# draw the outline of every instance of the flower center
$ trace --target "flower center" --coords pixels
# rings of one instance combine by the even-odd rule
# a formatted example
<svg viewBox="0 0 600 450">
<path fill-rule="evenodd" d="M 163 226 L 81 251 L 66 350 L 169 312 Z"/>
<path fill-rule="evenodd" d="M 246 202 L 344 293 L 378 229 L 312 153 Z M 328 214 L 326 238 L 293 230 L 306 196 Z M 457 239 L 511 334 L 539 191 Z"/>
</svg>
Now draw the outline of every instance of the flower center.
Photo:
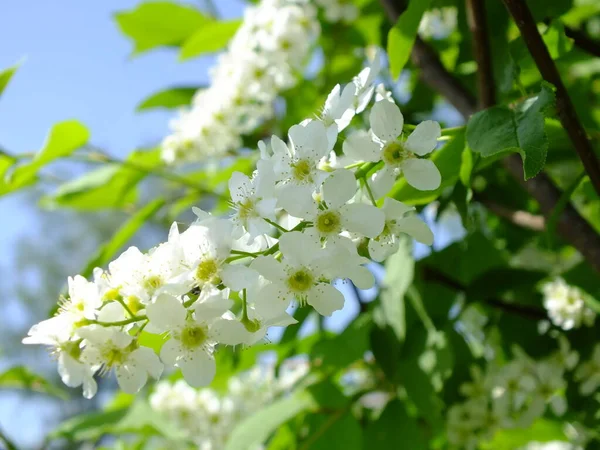
<svg viewBox="0 0 600 450">
<path fill-rule="evenodd" d="M 312 167 L 310 162 L 304 159 L 292 164 L 292 175 L 295 180 L 300 182 L 311 181 L 311 171 Z"/>
<path fill-rule="evenodd" d="M 341 221 L 340 214 L 335 211 L 326 210 L 318 214 L 315 224 L 318 231 L 323 234 L 338 233 L 341 231 Z"/>
<path fill-rule="evenodd" d="M 214 281 L 218 272 L 218 266 L 217 262 L 213 259 L 208 259 L 200 262 L 197 268 L 196 273 L 196 278 L 201 281 L 206 283 Z"/>
<path fill-rule="evenodd" d="M 161 278 L 157 275 L 153 275 L 149 277 L 144 279 L 144 286 L 146 290 L 155 290 L 162 286 L 163 283 Z"/>
<path fill-rule="evenodd" d="M 193 349 L 199 347 L 205 342 L 207 338 L 207 334 L 205 329 L 201 326 L 194 325 L 183 328 L 180 336 L 180 340 L 183 346 L 189 349 Z"/>
<path fill-rule="evenodd" d="M 248 332 L 253 333 L 257 332 L 261 327 L 261 322 L 255 319 L 254 320 L 247 318 L 241 320 L 241 322 L 244 326 Z"/>
<path fill-rule="evenodd" d="M 303 268 L 292 273 L 289 277 L 287 281 L 289 287 L 291 291 L 298 292 L 304 292 L 308 290 L 313 286 L 314 282 L 314 278 L 312 274 L 309 270 Z"/>
<path fill-rule="evenodd" d="M 103 299 L 107 301 L 113 301 L 117 300 L 120 296 L 119 290 L 114 288 L 109 290 L 104 294 L 104 298 Z"/>
<path fill-rule="evenodd" d="M 126 303 L 129 310 L 134 314 L 135 314 L 145 307 L 141 302 L 139 298 L 135 296 L 129 296 Z"/>
<path fill-rule="evenodd" d="M 129 352 L 126 350 L 111 346 L 107 348 L 102 352 L 102 356 L 105 363 L 106 367 L 111 367 L 115 365 L 120 365 L 126 361 Z"/>
<path fill-rule="evenodd" d="M 382 156 L 383 161 L 388 165 L 393 166 L 397 166 L 407 159 L 414 157 L 414 154 L 404 149 L 403 145 L 400 142 L 396 141 L 386 145 L 383 151 Z"/>
<path fill-rule="evenodd" d="M 256 216 L 255 206 L 253 201 L 249 197 L 242 202 L 238 203 L 238 212 L 240 220 L 246 220 L 252 217 Z"/>
</svg>

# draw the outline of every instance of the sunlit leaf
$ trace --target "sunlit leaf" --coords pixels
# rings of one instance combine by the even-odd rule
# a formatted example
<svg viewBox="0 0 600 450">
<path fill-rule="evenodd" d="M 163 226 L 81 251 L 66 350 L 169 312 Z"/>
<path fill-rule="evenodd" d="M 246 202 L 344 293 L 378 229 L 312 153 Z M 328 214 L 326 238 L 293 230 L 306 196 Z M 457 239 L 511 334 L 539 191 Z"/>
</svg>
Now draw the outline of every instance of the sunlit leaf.
<svg viewBox="0 0 600 450">
<path fill-rule="evenodd" d="M 182 46 L 180 53 L 180 60 L 185 60 L 205 54 L 214 52 L 224 49 L 241 24 L 241 20 L 233 20 L 231 21 L 214 21 L 206 24 L 188 38 Z"/>
</svg>

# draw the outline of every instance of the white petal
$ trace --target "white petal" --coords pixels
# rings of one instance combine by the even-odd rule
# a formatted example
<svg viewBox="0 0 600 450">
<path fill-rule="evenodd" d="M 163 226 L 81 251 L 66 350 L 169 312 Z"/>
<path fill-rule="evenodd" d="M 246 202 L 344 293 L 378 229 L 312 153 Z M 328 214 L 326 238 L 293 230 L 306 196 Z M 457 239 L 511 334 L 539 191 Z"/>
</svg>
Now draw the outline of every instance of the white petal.
<svg viewBox="0 0 600 450">
<path fill-rule="evenodd" d="M 401 135 L 404 121 L 402 113 L 396 104 L 388 101 L 383 100 L 378 102 L 372 107 L 370 115 L 370 123 L 372 131 L 378 138 L 384 142 L 391 142 L 395 140 Z"/>
<path fill-rule="evenodd" d="M 240 291 L 245 288 L 249 287 L 257 281 L 259 275 L 257 271 L 241 264 L 226 264 L 223 268 L 220 274 L 223 284 L 234 291 Z"/>
<path fill-rule="evenodd" d="M 254 307 L 258 316 L 266 318 L 281 314 L 288 308 L 293 297 L 291 293 L 283 284 L 277 283 L 268 283 L 263 287 L 256 296 Z"/>
<path fill-rule="evenodd" d="M 282 155 L 288 155 L 289 153 L 289 149 L 285 142 L 275 135 L 273 135 L 271 141 L 271 146 L 275 154 Z"/>
<path fill-rule="evenodd" d="M 160 358 L 165 365 L 174 366 L 176 362 L 178 357 L 182 354 L 183 350 L 180 342 L 172 338 L 165 342 L 161 348 L 160 354 Z"/>
<path fill-rule="evenodd" d="M 126 363 L 119 366 L 117 366 L 115 370 L 119 387 L 126 393 L 133 394 L 137 393 L 145 384 L 147 380 L 147 372 L 135 364 Z"/>
<path fill-rule="evenodd" d="M 252 188 L 250 180 L 248 176 L 238 171 L 232 173 L 228 183 L 231 198 L 234 202 L 238 202 L 242 201 L 246 198 L 247 194 L 251 192 Z"/>
<path fill-rule="evenodd" d="M 289 138 L 294 147 L 297 157 L 311 159 L 309 160 L 317 161 L 327 154 L 328 148 L 328 142 L 326 129 L 322 122 L 314 120 L 309 122 L 305 125 L 295 125 L 290 128 L 288 132 Z"/>
<path fill-rule="evenodd" d="M 327 151 L 330 152 L 333 150 L 337 141 L 339 132 L 337 123 L 334 123 L 329 126 L 328 126 L 326 131 L 327 135 L 328 146 Z"/>
<path fill-rule="evenodd" d="M 330 284 L 319 284 L 310 291 L 308 296 L 307 301 L 318 313 L 324 316 L 330 316 L 335 311 L 342 309 L 344 305 L 344 298 L 343 294 Z"/>
<path fill-rule="evenodd" d="M 346 270 L 347 274 L 346 277 L 350 279 L 357 288 L 361 289 L 370 289 L 375 283 L 375 279 L 373 275 L 370 270 L 363 266 L 351 266 Z"/>
<path fill-rule="evenodd" d="M 271 256 L 259 256 L 251 263 L 250 267 L 258 272 L 267 279 L 271 281 L 276 282 L 284 280 L 286 276 L 283 264 L 282 264 L 276 260 Z"/>
<path fill-rule="evenodd" d="M 212 381 L 216 373 L 216 364 L 214 359 L 209 356 L 202 350 L 197 350 L 187 358 L 182 359 L 177 363 L 181 370 L 184 378 L 189 385 L 193 387 L 200 387 L 209 385 Z"/>
<path fill-rule="evenodd" d="M 397 239 L 388 239 L 390 240 L 378 239 L 380 240 L 371 239 L 368 246 L 369 252 L 370 257 L 375 261 L 380 262 L 384 261 L 388 256 L 396 252 L 399 247 L 399 243 Z"/>
<path fill-rule="evenodd" d="M 351 171 L 344 169 L 339 169 L 332 173 L 324 182 L 322 187 L 323 191 L 323 197 L 330 208 L 336 209 L 343 205 L 354 196 L 357 188 L 356 180 L 354 175 Z"/>
<path fill-rule="evenodd" d="M 322 251 L 321 246 L 310 237 L 300 232 L 296 231 L 294 232 L 285 233 L 279 238 L 280 250 L 286 259 L 294 265 L 308 266 Z"/>
<path fill-rule="evenodd" d="M 394 185 L 396 180 L 396 175 L 393 169 L 386 166 L 382 169 L 375 173 L 372 179 L 371 184 L 371 188 L 375 198 L 379 198 L 387 195 Z"/>
<path fill-rule="evenodd" d="M 437 167 L 431 160 L 425 159 L 410 158 L 402 163 L 402 170 L 408 184 L 419 190 L 428 191 L 437 189 L 441 183 L 441 175 Z"/>
<path fill-rule="evenodd" d="M 350 134 L 343 143 L 343 151 L 345 155 L 355 161 L 376 162 L 380 160 L 381 156 L 381 146 L 372 139 L 368 132 L 362 130 Z"/>
<path fill-rule="evenodd" d="M 297 185 L 289 183 L 278 189 L 277 194 L 280 206 L 293 216 L 300 218 L 308 218 L 315 214 L 316 207 L 312 195 L 313 187 L 309 185 Z"/>
<path fill-rule="evenodd" d="M 425 222 L 415 215 L 411 215 L 399 220 L 397 223 L 397 230 L 407 234 L 416 240 L 426 245 L 432 245 L 433 243 L 434 235 Z"/>
<path fill-rule="evenodd" d="M 155 379 L 159 379 L 163 371 L 164 367 L 159 358 L 153 350 L 147 347 L 141 346 L 129 354 L 129 360 L 133 361 L 139 367 L 145 370 Z"/>
<path fill-rule="evenodd" d="M 382 208 L 385 214 L 387 220 L 398 219 L 402 218 L 407 212 L 416 210 L 413 206 L 407 205 L 392 198 L 386 197 Z"/>
<path fill-rule="evenodd" d="M 283 327 L 291 325 L 298 323 L 298 321 L 292 316 L 286 312 L 276 316 L 269 319 L 265 321 L 265 326 L 278 326 Z"/>
<path fill-rule="evenodd" d="M 90 374 L 88 377 L 84 378 L 83 383 L 83 395 L 86 399 L 90 399 L 94 397 L 97 392 L 97 388 L 98 388 L 97 384 L 93 377 Z"/>
<path fill-rule="evenodd" d="M 342 217 L 342 226 L 349 231 L 359 233 L 367 237 L 373 238 L 378 236 L 383 230 L 385 219 L 385 213 L 380 209 L 371 205 L 360 203 L 354 203 L 343 206 L 340 210 Z"/>
<path fill-rule="evenodd" d="M 186 309 L 178 299 L 168 294 L 160 294 L 155 302 L 146 306 L 146 314 L 152 324 L 162 331 L 168 331 L 181 326 L 185 323 L 186 313 L 187 315 Z"/>
<path fill-rule="evenodd" d="M 405 143 L 405 148 L 420 156 L 427 154 L 434 150 L 437 144 L 437 140 L 441 135 L 441 131 L 439 123 L 429 120 L 420 123 L 408 137 Z"/>
<path fill-rule="evenodd" d="M 84 371 L 88 368 L 64 352 L 60 352 L 58 359 L 58 372 L 61 377 L 62 382 L 69 387 L 77 387 L 83 383 Z"/>
<path fill-rule="evenodd" d="M 211 334 L 219 343 L 232 346 L 238 345 L 246 342 L 249 340 L 251 333 L 247 331 L 244 325 L 239 320 L 234 320 L 220 319 L 211 328 Z"/>
</svg>

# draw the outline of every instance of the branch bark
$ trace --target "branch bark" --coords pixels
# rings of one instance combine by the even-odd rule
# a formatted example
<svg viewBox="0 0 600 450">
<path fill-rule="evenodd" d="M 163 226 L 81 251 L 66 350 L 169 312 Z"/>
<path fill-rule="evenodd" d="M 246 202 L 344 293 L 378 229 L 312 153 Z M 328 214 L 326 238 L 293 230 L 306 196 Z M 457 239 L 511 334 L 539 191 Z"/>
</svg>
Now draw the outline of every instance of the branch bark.
<svg viewBox="0 0 600 450">
<path fill-rule="evenodd" d="M 476 99 L 446 70 L 433 50 L 417 37 L 411 56 L 413 63 L 421 69 L 424 81 L 446 98 L 466 119 L 477 111 Z M 600 273 L 600 237 L 595 231 L 578 213 L 570 203 L 562 212 L 557 225 L 557 229 L 562 238 L 578 250 L 596 271 Z M 516 153 L 505 158 L 502 162 L 504 167 L 523 188 L 539 203 L 544 216 L 548 218 L 561 197 L 561 193 L 548 176 L 543 173 L 528 181 L 524 180 L 521 158 Z M 380 0 L 390 20 L 395 23 L 405 8 L 405 0 Z"/>
<path fill-rule="evenodd" d="M 583 32 L 583 31 L 566 26 L 564 27 L 566 36 L 572 39 L 575 46 L 579 47 L 582 50 L 596 57 L 600 57 L 600 42 L 592 39 Z"/>
<path fill-rule="evenodd" d="M 486 13 L 484 0 L 466 0 L 467 19 L 472 36 L 473 53 L 477 64 L 477 73 L 476 71 L 479 103 L 480 110 L 496 104 L 496 96 L 492 61 L 490 49 L 490 41 L 486 25 Z"/>
<path fill-rule="evenodd" d="M 581 124 L 569 95 L 563 83 L 557 68 L 538 30 L 532 14 L 524 0 L 502 0 L 518 27 L 525 43 L 538 68 L 544 80 L 554 85 L 556 89 L 556 107 L 558 116 L 583 164 L 586 171 L 596 191 L 600 197 L 600 163 L 587 136 L 585 130 Z"/>
<path fill-rule="evenodd" d="M 545 218 L 542 216 L 532 214 L 526 211 L 518 210 L 514 210 L 498 203 L 484 198 L 474 198 L 485 206 L 485 207 L 498 216 L 503 218 L 518 226 L 536 231 L 545 231 Z"/>
</svg>

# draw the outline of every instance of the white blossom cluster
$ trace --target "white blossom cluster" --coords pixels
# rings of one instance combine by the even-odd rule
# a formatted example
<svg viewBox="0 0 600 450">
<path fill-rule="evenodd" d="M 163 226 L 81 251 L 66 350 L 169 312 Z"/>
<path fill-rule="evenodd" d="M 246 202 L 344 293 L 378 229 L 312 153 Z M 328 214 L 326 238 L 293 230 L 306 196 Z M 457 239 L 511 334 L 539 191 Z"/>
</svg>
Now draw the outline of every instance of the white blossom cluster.
<svg viewBox="0 0 600 450">
<path fill-rule="evenodd" d="M 215 155 L 222 156 L 242 146 L 241 136 L 248 133 L 273 115 L 274 100 L 282 91 L 295 85 L 299 74 L 306 63 L 313 45 L 320 31 L 316 8 L 307 1 L 297 0 L 262 0 L 259 4 L 246 8 L 242 24 L 231 41 L 227 52 L 219 56 L 217 65 L 210 70 L 210 86 L 195 93 L 190 109 L 183 109 L 177 117 L 170 122 L 172 133 L 164 139 L 162 156 L 166 162 L 202 160 Z"/>
<path fill-rule="evenodd" d="M 450 7 L 434 8 L 429 10 L 424 13 L 420 23 L 418 32 L 423 38 L 442 39 L 446 38 L 457 28 L 458 12 L 457 7 Z"/>
<path fill-rule="evenodd" d="M 544 297 L 543 303 L 553 324 L 565 330 L 569 330 L 574 328 L 578 328 L 583 325 L 590 326 L 594 324 L 596 313 L 585 304 L 584 293 L 577 287 L 568 285 L 561 277 L 556 279 L 543 285 L 542 289 Z"/>
<path fill-rule="evenodd" d="M 559 350 L 548 357 L 540 360 L 533 360 L 519 348 L 514 349 L 515 358 L 501 366 L 491 363 L 487 366 L 485 373 L 477 366 L 471 367 L 472 382 L 460 385 L 460 392 L 467 399 L 450 407 L 447 417 L 447 429 L 449 441 L 455 448 L 468 449 L 477 449 L 480 441 L 490 440 L 497 430 L 511 428 L 527 428 L 537 419 L 544 415 L 547 410 L 557 416 L 562 416 L 567 410 L 567 404 L 564 395 L 567 385 L 565 374 L 575 368 L 579 359 L 578 353 L 572 349 L 564 336 L 559 336 Z"/>
<path fill-rule="evenodd" d="M 595 344 L 592 354 L 589 360 L 582 362 L 577 368 L 575 372 L 575 380 L 579 382 L 579 392 L 584 396 L 592 394 L 600 388 L 600 344 Z"/>
<path fill-rule="evenodd" d="M 337 85 L 329 95 L 320 116 L 290 127 L 287 142 L 274 135 L 268 144 L 259 142 L 260 158 L 252 177 L 236 171 L 228 181 L 233 212 L 229 217 L 216 217 L 195 207 L 197 218 L 183 233 L 175 222 L 169 231 L 168 240 L 145 253 L 132 246 L 108 265 L 108 270 L 95 269 L 93 282 L 79 276 L 69 279 L 69 293 L 56 316 L 32 327 L 24 343 L 48 345 L 57 356 L 59 372 L 64 383 L 73 387 L 82 385 L 86 398 L 96 394 L 95 374 L 114 370 L 121 389 L 132 394 L 142 389 L 149 377 L 159 379 L 164 366 L 180 368 L 185 380 L 193 387 L 209 385 L 217 370 L 213 354 L 219 345 L 251 345 L 263 339 L 269 326 L 286 326 L 297 322 L 287 312 L 291 302 L 310 306 L 326 317 L 344 306 L 344 295 L 331 284 L 338 279 L 349 279 L 362 290 L 374 284 L 373 275 L 364 265 L 371 260 L 381 261 L 398 249 L 400 235 L 406 234 L 430 246 L 434 235 L 411 207 L 385 196 L 401 173 L 414 188 L 429 190 L 440 187 L 440 174 L 432 160 L 421 158 L 435 149 L 441 128 L 430 120 L 417 125 L 408 137 L 403 136 L 403 117 L 398 107 L 387 98 L 375 102 L 368 112 L 370 130 L 356 129 L 338 146 L 339 133 L 348 126 L 353 116 L 366 110 L 371 102 L 378 68 L 378 58 L 343 88 Z M 148 334 L 162 336 L 164 341 L 158 353 L 144 343 Z M 335 150 L 352 163 L 345 168 L 332 168 Z M 277 221 L 285 217 L 286 228 Z"/>
<path fill-rule="evenodd" d="M 270 403 L 275 397 L 289 391 L 301 377 L 308 373 L 308 363 L 297 360 L 290 360 L 281 365 L 278 376 L 275 376 L 273 367 L 257 366 L 251 370 L 229 378 L 226 392 L 222 393 L 210 388 L 194 389 L 181 379 L 173 383 L 166 381 L 159 382 L 150 396 L 150 403 L 153 409 L 163 415 L 192 441 L 199 450 L 220 450 L 224 448 L 230 433 L 246 417 Z"/>
</svg>

